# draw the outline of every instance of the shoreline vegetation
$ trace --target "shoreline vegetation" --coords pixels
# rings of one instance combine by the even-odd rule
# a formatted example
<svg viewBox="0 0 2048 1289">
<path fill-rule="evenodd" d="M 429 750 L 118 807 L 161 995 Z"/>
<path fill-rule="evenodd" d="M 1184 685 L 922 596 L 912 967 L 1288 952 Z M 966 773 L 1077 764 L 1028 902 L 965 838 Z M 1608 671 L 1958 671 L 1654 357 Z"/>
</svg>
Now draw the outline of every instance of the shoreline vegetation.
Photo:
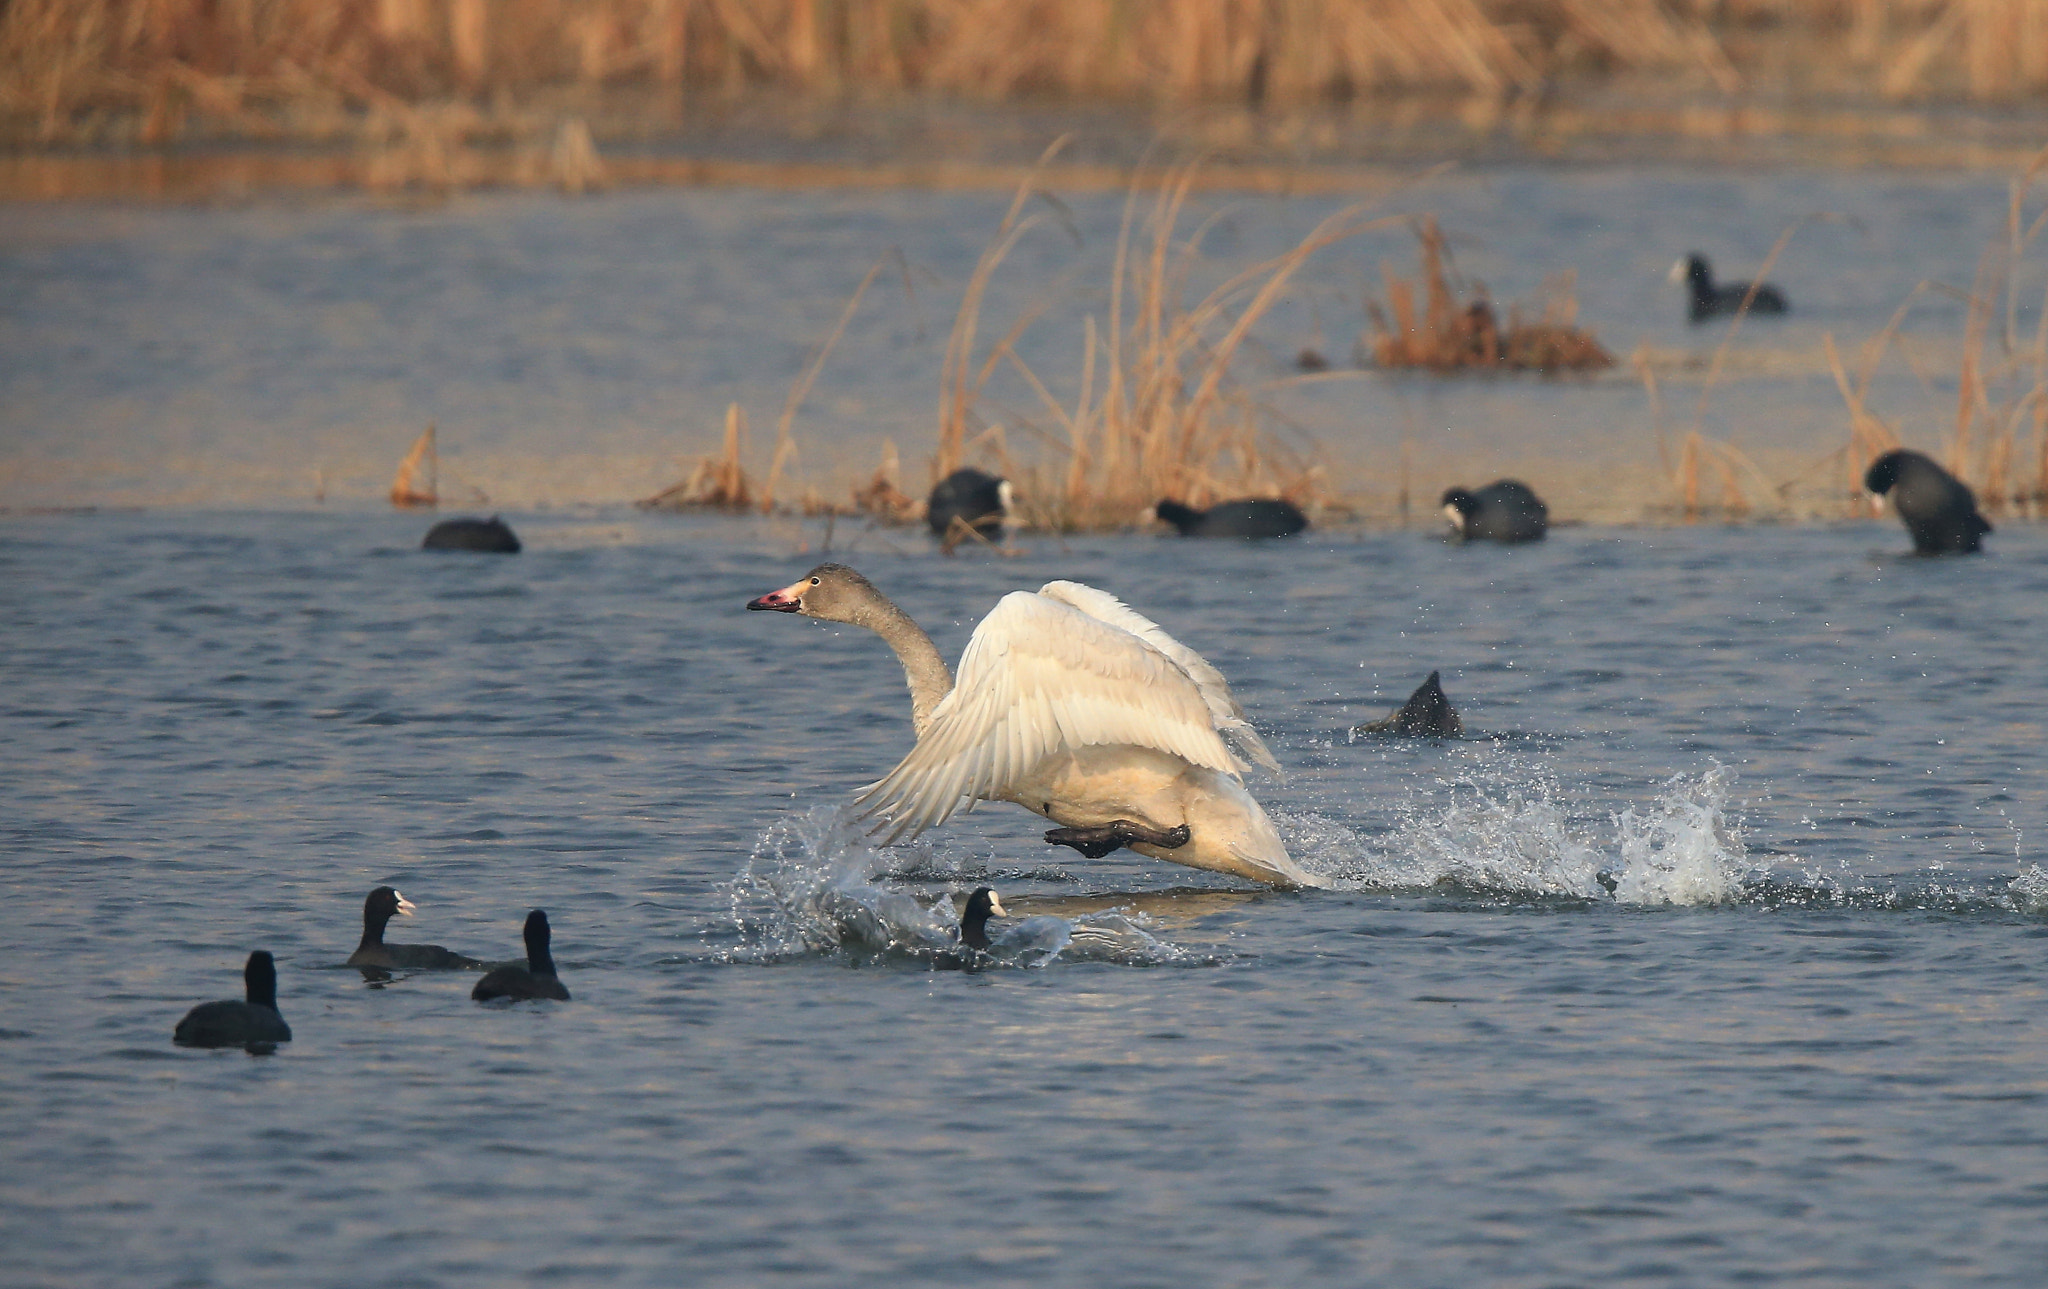
<svg viewBox="0 0 2048 1289">
<path fill-rule="evenodd" d="M 1633 75 L 1728 96 L 1781 91 L 1801 98 L 2009 104 L 2048 94 L 2048 11 L 2036 0 L 1294 0 L 1286 5 L 1230 0 L 725 0 L 377 0 L 339 5 L 320 0 L 12 0 L 0 9 L 0 136 L 16 145 L 171 142 L 198 130 L 256 139 L 308 140 L 338 133 L 438 129 L 502 135 L 610 89 L 638 88 L 680 110 L 757 90 L 813 98 L 938 95 L 977 99 L 1301 107 L 1425 91 L 1510 102 Z"/>
<path fill-rule="evenodd" d="M 1130 186 L 1111 279 L 1107 320 L 1084 319 L 1078 388 L 1057 392 L 1017 356 L 1015 345 L 1046 305 L 1013 319 L 997 341 L 977 350 L 982 293 L 1016 240 L 1057 214 L 1024 214 L 1035 198 L 1058 213 L 1058 199 L 1031 180 L 1021 185 L 969 280 L 948 343 L 927 486 L 965 464 L 982 465 L 1017 484 L 1023 528 L 1056 533 L 1125 529 L 1161 497 L 1201 506 L 1239 497 L 1285 498 L 1324 523 L 1407 522 L 1413 510 L 1435 511 L 1412 495 L 1415 464 L 1404 440 L 1395 480 L 1336 479 L 1314 449 L 1291 446 L 1272 433 L 1259 382 L 1241 380 L 1232 362 L 1259 320 L 1317 253 L 1364 232 L 1411 221 L 1373 214 L 1371 201 L 1338 210 L 1288 252 L 1239 271 L 1192 305 L 1182 297 L 1202 243 L 1177 227 L 1199 166 L 1186 164 Z M 2028 261 L 2048 226 L 2048 209 L 2029 210 L 2029 193 L 2048 168 L 2046 150 L 2011 181 L 2003 234 L 1986 247 L 1969 291 L 1923 281 L 1849 360 L 1832 332 L 1823 337 L 1826 363 L 1844 402 L 1846 433 L 1839 447 L 1812 460 L 1768 468 L 1736 446 L 1703 433 L 1709 401 L 1747 317 L 1739 312 L 1723 330 L 1700 383 L 1691 426 L 1674 441 L 1663 385 L 1676 368 L 1669 358 L 1637 349 L 1627 367 L 1644 388 L 1658 466 L 1643 482 L 1652 500 L 1621 522 L 1783 522 L 1865 513 L 1864 473 L 1873 459 L 1903 442 L 1898 427 L 1869 403 L 1873 378 L 1896 350 L 1902 324 L 1922 297 L 1957 295 L 1966 302 L 1954 417 L 1934 455 L 1973 489 L 1992 518 L 2048 518 L 2048 311 L 2034 298 Z M 1322 355 L 1302 351 L 1303 381 L 1381 373 L 1404 379 L 1584 379 L 1615 362 L 1577 322 L 1569 269 L 1547 282 L 1541 320 L 1497 330 L 1490 305 L 1446 268 L 1450 249 L 1433 218 L 1410 223 L 1420 243 L 1421 277 L 1410 282 L 1382 263 L 1390 305 L 1369 304 L 1359 372 L 1329 373 Z M 884 261 L 870 272 L 785 402 L 765 483 L 757 485 L 745 467 L 744 409 L 728 409 L 722 453 L 701 458 L 686 478 L 636 503 L 645 509 L 697 509 L 859 518 L 887 527 L 919 522 L 922 490 L 908 484 L 893 440 L 872 477 L 784 488 L 785 471 L 801 454 L 792 426 L 803 401 Z M 1006 366 L 1022 377 L 1041 406 L 1037 416 L 983 414 L 980 398 L 993 372 Z M 1765 275 L 1808 218 L 1788 227 L 1758 271 Z M 1515 375 L 1507 353 L 1518 333 L 1530 358 Z M 1030 454 L 1012 448 L 1013 434 L 1036 446 Z"/>
<path fill-rule="evenodd" d="M 1422 270 L 1411 280 L 1382 265 L 1386 305 L 1372 308 L 1364 371 L 1420 367 L 1445 380 L 1472 369 L 1617 370 L 1599 379 L 1639 381 L 1646 395 L 1646 507 L 1620 521 L 1789 520 L 1855 512 L 1864 465 L 1901 436 L 1870 394 L 1917 299 L 1944 292 L 1968 301 L 1954 418 L 1937 453 L 1997 519 L 2048 509 L 2048 323 L 2016 285 L 2048 217 L 2026 206 L 2042 170 L 2037 112 L 2048 95 L 2048 3 L 2030 0 L 1025 0 L 984 6 L 960 0 L 280 0 L 8 0 L 0 5 L 0 198 L 239 197 L 262 188 L 353 189 L 436 198 L 478 186 L 550 186 L 574 193 L 638 183 L 1014 187 L 1017 195 L 970 278 L 949 340 L 930 455 L 886 443 L 873 474 L 808 480 L 794 421 L 838 339 L 885 263 L 872 270 L 784 403 L 766 471 L 748 472 L 746 409 L 728 410 L 722 448 L 641 505 L 916 522 L 926 484 L 904 476 L 904 457 L 929 463 L 930 480 L 972 461 L 1016 481 L 1026 526 L 1056 532 L 1123 528 L 1164 495 L 1199 506 L 1234 496 L 1287 497 L 1328 523 L 1381 523 L 1432 513 L 1408 445 L 1371 478 L 1318 461 L 1316 446 L 1276 436 L 1264 386 L 1233 365 L 1260 320 L 1320 250 L 1393 220 L 1349 205 L 1293 248 L 1201 293 L 1190 285 L 1203 231 L 1176 228 L 1191 191 L 1356 194 L 1451 155 L 1569 157 L 1625 139 L 1668 162 L 1670 138 L 1776 160 L 1999 166 L 2015 173 L 2005 235 L 1986 251 L 1970 289 L 1923 282 L 1876 337 L 1824 345 L 1845 409 L 1845 442 L 1816 462 L 1759 461 L 1702 432 L 1715 383 L 1731 366 L 1740 317 L 1721 336 L 1689 416 L 1664 404 L 1682 364 L 1642 350 L 1613 357 L 1577 321 L 1569 262 L 1555 265 L 1534 322 L 1499 315 L 1458 276 L 1434 223 L 1416 224 Z M 1039 313 L 982 324 L 982 292 L 1018 238 L 1059 217 L 1058 189 L 1128 191 L 1105 314 L 1084 319 L 1064 381 L 1030 369 L 1016 347 Z M 1105 125 L 1087 143 L 1033 157 L 1053 122 Z M 996 373 L 1030 389 L 1028 412 L 980 406 Z M 1304 351 L 1298 380 L 1360 378 Z M 1150 166 L 1153 156 L 1202 156 L 1201 165 Z"/>
</svg>

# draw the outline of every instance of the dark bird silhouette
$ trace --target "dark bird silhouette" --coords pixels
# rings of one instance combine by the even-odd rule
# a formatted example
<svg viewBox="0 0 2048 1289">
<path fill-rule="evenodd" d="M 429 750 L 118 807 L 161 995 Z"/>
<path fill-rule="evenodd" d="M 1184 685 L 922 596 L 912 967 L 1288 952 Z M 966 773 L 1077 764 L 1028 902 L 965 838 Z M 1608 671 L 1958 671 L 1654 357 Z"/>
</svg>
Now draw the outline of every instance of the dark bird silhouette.
<svg viewBox="0 0 2048 1289">
<path fill-rule="evenodd" d="M 970 894 L 958 926 L 958 940 L 962 946 L 977 950 L 987 950 L 991 944 L 986 925 L 992 916 L 1002 917 L 1008 916 L 995 892 L 990 887 L 978 887 Z"/>
<path fill-rule="evenodd" d="M 940 969 L 975 971 L 991 962 L 988 952 L 993 942 L 987 932 L 987 924 L 992 916 L 1009 916 L 995 893 L 990 887 L 978 887 L 970 894 L 955 933 L 955 946 L 938 950 L 929 954 L 932 965 Z"/>
<path fill-rule="evenodd" d="M 1889 494 L 1894 507 L 1912 537 L 1917 554 L 1978 553 L 1982 537 L 1994 530 L 1978 511 L 1972 490 L 1927 456 L 1904 449 L 1890 451 L 1871 463 L 1864 480 L 1880 511 L 1883 497 Z"/>
<path fill-rule="evenodd" d="M 380 886 L 368 894 L 363 911 L 363 936 L 357 948 L 347 961 L 348 966 L 376 969 L 463 969 L 483 967 L 483 962 L 435 945 L 413 944 L 387 944 L 383 939 L 387 924 L 393 916 L 411 916 L 416 907 L 391 886 Z"/>
<path fill-rule="evenodd" d="M 1173 500 L 1161 500 L 1153 509 L 1157 517 L 1177 529 L 1180 536 L 1261 539 L 1294 535 L 1308 527 L 1308 519 L 1298 507 L 1286 500 L 1249 498 L 1218 503 L 1205 511 L 1199 511 Z"/>
<path fill-rule="evenodd" d="M 1750 282 L 1737 282 L 1717 285 L 1713 280 L 1710 265 L 1704 256 L 1694 253 L 1672 267 L 1671 281 L 1684 281 L 1689 287 L 1688 318 L 1694 323 L 1737 314 L 1751 290 Z M 1760 315 L 1780 315 L 1788 312 L 1788 304 L 1782 292 L 1772 284 L 1764 283 L 1756 286 L 1753 298 L 1749 298 L 1748 313 Z"/>
<path fill-rule="evenodd" d="M 211 1048 L 239 1046 L 255 1048 L 292 1040 L 292 1033 L 276 1007 L 276 977 L 272 954 L 260 950 L 251 953 L 244 970 L 246 1000 L 223 1000 L 203 1003 L 190 1010 L 175 1027 L 173 1039 L 178 1045 Z"/>
<path fill-rule="evenodd" d="M 927 520 L 932 532 L 943 540 L 954 541 L 963 535 L 955 531 L 955 521 L 987 537 L 998 534 L 1014 499 L 1009 481 L 976 469 L 962 468 L 949 475 L 934 487 L 928 500 Z"/>
<path fill-rule="evenodd" d="M 472 998 L 476 1001 L 541 999 L 569 1000 L 570 995 L 560 980 L 550 951 L 551 931 L 545 912 L 536 908 L 526 918 L 523 933 L 527 956 L 526 965 L 511 964 L 498 966 L 483 976 L 472 989 Z"/>
<path fill-rule="evenodd" d="M 1416 689 L 1403 706 L 1391 712 L 1385 718 L 1356 727 L 1354 733 L 1381 734 L 1411 737 L 1455 738 L 1463 733 L 1462 723 L 1441 688 L 1439 672 L 1433 670 L 1423 684 Z"/>
<path fill-rule="evenodd" d="M 422 549 L 495 553 L 519 553 L 523 547 L 510 526 L 496 515 L 486 519 L 466 517 L 445 520 L 434 525 L 427 533 L 422 544 Z"/>
<path fill-rule="evenodd" d="M 1474 492 L 1454 487 L 1444 493 L 1441 502 L 1458 538 L 1465 541 L 1488 540 L 1511 543 L 1540 540 L 1546 535 L 1548 523 L 1547 507 L 1531 489 L 1518 481 L 1504 478 Z"/>
</svg>

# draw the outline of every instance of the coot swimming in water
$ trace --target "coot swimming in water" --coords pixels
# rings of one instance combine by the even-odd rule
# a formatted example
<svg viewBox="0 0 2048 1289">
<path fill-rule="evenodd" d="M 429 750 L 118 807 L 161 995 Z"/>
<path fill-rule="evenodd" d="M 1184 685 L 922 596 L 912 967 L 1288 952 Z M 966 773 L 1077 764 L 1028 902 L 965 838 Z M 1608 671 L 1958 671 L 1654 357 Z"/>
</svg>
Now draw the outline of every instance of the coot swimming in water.
<svg viewBox="0 0 2048 1289">
<path fill-rule="evenodd" d="M 1474 492 L 1459 488 L 1447 489 L 1441 501 L 1456 536 L 1462 540 L 1490 540 L 1509 543 L 1541 540 L 1547 533 L 1547 507 L 1531 489 L 1517 480 L 1503 479 Z"/>
<path fill-rule="evenodd" d="M 386 944 L 383 938 L 387 924 L 393 916 L 410 916 L 416 907 L 391 886 L 380 886 L 369 893 L 364 906 L 362 940 L 345 965 L 362 968 L 407 969 L 462 969 L 482 967 L 483 962 L 435 945 L 413 944 Z"/>
<path fill-rule="evenodd" d="M 964 468 L 952 473 L 934 487 L 928 499 L 927 520 L 933 533 L 945 540 L 956 540 L 962 535 L 955 531 L 955 520 L 986 537 L 999 532 L 1012 504 L 1012 487 L 1008 481 L 976 469 Z"/>
<path fill-rule="evenodd" d="M 245 1000 L 222 1000 L 200 1004 L 189 1011 L 174 1028 L 174 1042 L 183 1046 L 214 1048 L 238 1046 L 257 1047 L 292 1040 L 292 1032 L 276 1008 L 276 978 L 272 954 L 261 950 L 252 952 L 245 966 Z"/>
<path fill-rule="evenodd" d="M 1688 283 L 1690 293 L 1688 315 L 1690 322 L 1697 323 L 1738 313 L 1751 289 L 1750 282 L 1737 282 L 1717 285 L 1713 280 L 1710 265 L 1704 256 L 1694 253 L 1673 266 L 1670 280 Z M 1768 283 L 1757 285 L 1753 298 L 1749 298 L 1749 314 L 1783 315 L 1788 309 L 1787 301 L 1779 289 Z"/>
<path fill-rule="evenodd" d="M 504 965 L 493 969 L 480 979 L 472 990 L 472 999 L 479 1001 L 499 999 L 550 999 L 568 1001 L 570 996 L 558 976 L 550 951 L 551 931 L 545 912 L 536 908 L 527 916 L 523 932 L 527 958 L 526 966 Z"/>
<path fill-rule="evenodd" d="M 1889 494 L 1895 509 L 1912 536 L 1917 554 L 1974 553 L 1981 549 L 1981 537 L 1994 529 L 1978 512 L 1972 490 L 1931 459 L 1918 452 L 1903 449 L 1888 452 L 1872 463 L 1865 476 L 1865 486 L 1877 499 Z"/>
<path fill-rule="evenodd" d="M 1259 539 L 1293 535 L 1306 529 L 1309 521 L 1298 507 L 1286 500 L 1255 498 L 1221 502 L 1202 512 L 1172 500 L 1162 500 L 1153 508 L 1157 517 L 1176 528 L 1181 536 Z"/>
</svg>

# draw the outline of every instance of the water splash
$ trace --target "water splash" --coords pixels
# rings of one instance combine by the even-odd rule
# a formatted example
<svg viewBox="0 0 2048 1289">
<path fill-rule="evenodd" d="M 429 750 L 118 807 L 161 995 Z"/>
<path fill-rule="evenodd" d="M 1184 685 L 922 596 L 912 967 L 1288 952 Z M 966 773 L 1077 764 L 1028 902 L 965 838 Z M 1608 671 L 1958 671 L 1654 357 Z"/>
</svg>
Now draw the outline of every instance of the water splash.
<svg viewBox="0 0 2048 1289">
<path fill-rule="evenodd" d="M 1389 835 L 1373 841 L 1329 819 L 1295 816 L 1284 820 L 1290 844 L 1306 862 L 1330 876 L 1336 885 L 1356 889 L 1413 890 L 1447 887 L 1517 896 L 1605 900 L 1634 905 L 1709 905 L 1739 899 L 1749 867 L 1738 824 L 1726 811 L 1733 773 L 1717 764 L 1701 774 L 1671 776 L 1647 803 L 1610 814 L 1605 828 L 1574 816 L 1564 792 L 1551 776 L 1510 759 L 1489 755 L 1444 784 L 1449 800 L 1407 809 Z"/>
<path fill-rule="evenodd" d="M 907 872 L 920 878 L 959 872 L 925 854 L 914 855 L 906 869 L 902 849 L 878 851 L 840 805 L 828 805 L 775 822 L 764 833 L 728 887 L 732 922 L 739 944 L 714 955 L 721 962 L 764 964 L 834 953 L 857 960 L 895 960 L 945 966 L 958 964 L 957 913 L 950 889 L 914 892 L 897 885 Z M 1214 960 L 1155 937 L 1145 915 L 1109 909 L 1068 919 L 1042 913 L 991 930 L 992 947 L 974 960 L 976 966 L 1042 968 L 1056 961 L 1112 962 L 1127 965 L 1190 965 Z M 963 888 L 984 883 L 971 877 Z"/>
<path fill-rule="evenodd" d="M 2016 911 L 2035 916 L 2048 914 L 2048 873 L 2038 864 L 2031 864 L 2024 873 L 2013 879 L 2007 888 L 2007 895 Z"/>
<path fill-rule="evenodd" d="M 1695 780 L 1675 774 L 1647 810 L 1626 809 L 1614 819 L 1619 833 L 1619 867 L 1612 875 L 1615 901 L 1632 904 L 1706 905 L 1732 902 L 1742 895 L 1742 876 L 1747 866 L 1739 825 L 1728 818 L 1725 809 L 1732 772 L 1717 764 Z"/>
</svg>

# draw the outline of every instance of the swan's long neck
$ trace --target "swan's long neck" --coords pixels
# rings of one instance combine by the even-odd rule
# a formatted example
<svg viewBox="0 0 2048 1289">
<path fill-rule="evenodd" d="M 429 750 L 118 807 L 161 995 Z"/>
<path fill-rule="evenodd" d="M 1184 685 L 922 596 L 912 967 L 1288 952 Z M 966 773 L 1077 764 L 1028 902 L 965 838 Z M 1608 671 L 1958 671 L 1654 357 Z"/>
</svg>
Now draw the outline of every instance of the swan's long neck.
<svg viewBox="0 0 2048 1289">
<path fill-rule="evenodd" d="M 921 738 L 930 721 L 934 708 L 954 687 L 953 675 L 928 635 L 902 610 L 877 593 L 869 602 L 863 604 L 849 621 L 872 630 L 889 645 L 904 669 L 912 700 L 912 720 L 915 731 Z"/>
</svg>

